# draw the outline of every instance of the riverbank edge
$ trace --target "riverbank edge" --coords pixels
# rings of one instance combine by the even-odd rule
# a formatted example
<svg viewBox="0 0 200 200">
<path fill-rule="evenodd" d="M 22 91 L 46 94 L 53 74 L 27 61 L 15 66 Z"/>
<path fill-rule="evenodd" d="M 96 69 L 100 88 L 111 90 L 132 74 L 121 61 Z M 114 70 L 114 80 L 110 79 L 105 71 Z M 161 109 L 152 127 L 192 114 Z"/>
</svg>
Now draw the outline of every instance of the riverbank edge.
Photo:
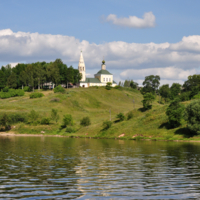
<svg viewBox="0 0 200 200">
<path fill-rule="evenodd" d="M 12 132 L 9 133 L 5 132 L 1 132 L 0 135 L 0 137 L 10 137 L 14 136 L 25 137 L 58 137 L 75 138 L 79 138 L 96 139 L 108 139 L 121 140 L 125 140 L 146 141 L 163 141 L 184 142 L 200 142 L 200 140 L 189 139 L 177 140 L 169 139 L 171 140 L 166 139 L 156 138 L 152 138 L 140 137 L 140 136 L 132 138 L 130 137 L 108 137 L 90 136 L 80 136 L 68 135 L 70 136 L 64 135 L 60 135 L 42 134 L 19 134 Z"/>
</svg>

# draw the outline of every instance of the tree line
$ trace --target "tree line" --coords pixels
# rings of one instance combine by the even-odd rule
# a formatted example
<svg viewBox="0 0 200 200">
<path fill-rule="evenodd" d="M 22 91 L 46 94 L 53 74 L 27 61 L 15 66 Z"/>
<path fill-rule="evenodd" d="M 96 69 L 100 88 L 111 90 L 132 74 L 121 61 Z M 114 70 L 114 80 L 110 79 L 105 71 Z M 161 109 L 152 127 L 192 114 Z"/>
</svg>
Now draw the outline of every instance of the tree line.
<svg viewBox="0 0 200 200">
<path fill-rule="evenodd" d="M 80 74 L 78 69 L 74 69 L 72 66 L 68 67 L 67 65 L 63 63 L 61 59 L 57 59 L 53 62 L 48 63 L 44 62 L 39 62 L 26 64 L 22 63 L 17 64 L 16 66 L 12 68 L 9 64 L 5 66 L 2 66 L 0 70 L 0 89 L 1 89 L 7 86 L 14 89 L 21 88 L 24 86 L 28 86 L 34 90 L 34 88 L 38 88 L 38 89 L 46 83 L 52 82 L 56 85 L 61 84 L 66 84 L 71 83 L 75 84 L 79 82 L 81 79 L 81 74 Z"/>
</svg>

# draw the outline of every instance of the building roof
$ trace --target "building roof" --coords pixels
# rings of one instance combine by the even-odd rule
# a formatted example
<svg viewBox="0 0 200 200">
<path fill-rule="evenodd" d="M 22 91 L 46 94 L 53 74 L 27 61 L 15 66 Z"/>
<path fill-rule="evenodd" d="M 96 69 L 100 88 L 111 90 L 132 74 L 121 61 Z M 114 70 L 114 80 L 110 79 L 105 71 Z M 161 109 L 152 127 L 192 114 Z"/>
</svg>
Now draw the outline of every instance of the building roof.
<svg viewBox="0 0 200 200">
<path fill-rule="evenodd" d="M 111 73 L 106 70 L 101 70 L 96 73 L 98 74 L 102 74 L 113 75 Z"/>
<path fill-rule="evenodd" d="M 80 83 L 101 83 L 99 79 L 95 78 L 86 78 L 86 80 L 84 81 L 80 81 Z"/>
</svg>

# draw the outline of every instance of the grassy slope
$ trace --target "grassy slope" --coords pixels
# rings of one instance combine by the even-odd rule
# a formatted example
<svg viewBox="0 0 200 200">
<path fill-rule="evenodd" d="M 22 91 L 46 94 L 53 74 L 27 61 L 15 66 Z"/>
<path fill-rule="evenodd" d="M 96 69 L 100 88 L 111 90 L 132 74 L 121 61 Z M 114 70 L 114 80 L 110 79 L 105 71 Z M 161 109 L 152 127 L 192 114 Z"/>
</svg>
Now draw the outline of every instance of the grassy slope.
<svg viewBox="0 0 200 200">
<path fill-rule="evenodd" d="M 17 124 L 15 129 L 11 129 L 17 133 L 39 133 L 44 130 L 46 134 L 58 134 L 93 137 L 100 137 L 115 138 L 124 133 L 126 138 L 131 138 L 135 136 L 135 138 L 145 137 L 146 138 L 169 139 L 175 139 L 173 140 L 188 138 L 187 133 L 185 133 L 185 122 L 183 121 L 182 126 L 176 129 L 167 129 L 165 126 L 167 119 L 165 112 L 167 105 L 158 104 L 156 100 L 151 111 L 142 112 L 138 109 L 142 107 L 141 99 L 142 101 L 142 96 L 138 90 L 125 90 L 121 91 L 116 89 L 108 90 L 104 88 L 77 88 L 75 89 L 68 89 L 65 94 L 58 93 L 54 94 L 53 91 L 43 91 L 44 97 L 36 99 L 30 99 L 29 96 L 30 93 L 26 93 L 24 97 L 17 97 L 8 99 L 0 100 L 0 112 L 29 112 L 33 109 L 40 113 L 41 117 L 50 117 L 51 109 L 55 108 L 59 110 L 60 119 L 58 124 L 53 123 L 50 125 L 43 125 L 31 126 L 23 124 Z M 115 116 L 120 112 L 127 113 L 133 110 L 134 116 L 131 120 L 122 122 L 114 123 L 110 129 L 106 131 L 102 131 L 102 124 L 104 120 L 110 120 L 110 115 L 109 110 L 111 110 L 111 116 L 113 123 L 116 119 Z M 73 117 L 75 125 L 74 126 L 78 131 L 72 134 L 66 133 L 64 131 L 58 132 L 58 129 L 61 123 L 64 114 L 71 114 Z M 88 127 L 79 127 L 80 119 L 85 116 L 89 116 L 92 124 Z M 61 102 L 51 102 L 52 98 L 59 98 Z M 133 98 L 135 102 L 135 110 L 133 104 Z M 193 139 L 200 139 L 197 137 L 193 137 Z"/>
</svg>

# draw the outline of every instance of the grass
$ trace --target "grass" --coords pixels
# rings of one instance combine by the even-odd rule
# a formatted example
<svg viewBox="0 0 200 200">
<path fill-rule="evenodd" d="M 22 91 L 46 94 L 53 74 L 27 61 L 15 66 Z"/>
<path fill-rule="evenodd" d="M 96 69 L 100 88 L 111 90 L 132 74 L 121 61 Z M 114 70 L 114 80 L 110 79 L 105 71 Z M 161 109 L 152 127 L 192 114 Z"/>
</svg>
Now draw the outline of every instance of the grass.
<svg viewBox="0 0 200 200">
<path fill-rule="evenodd" d="M 115 89 L 107 90 L 103 87 L 97 88 L 93 87 L 91 88 L 76 88 L 66 89 L 64 93 L 55 93 L 52 91 L 40 91 L 45 95 L 41 98 L 31 99 L 29 97 L 30 93 L 25 93 L 25 96 L 6 99 L 0 99 L 0 113 L 29 112 L 33 109 L 40 114 L 41 118 L 46 117 L 50 117 L 52 107 L 53 108 L 58 110 L 60 117 L 58 123 L 51 122 L 51 125 L 38 125 L 34 126 L 21 123 L 16 125 L 16 128 L 11 130 L 12 132 L 21 133 L 40 134 L 42 130 L 47 134 L 52 135 L 56 134 L 79 137 L 111 138 L 118 138 L 119 135 L 126 134 L 120 139 L 143 139 L 166 140 L 200 140 L 199 136 L 190 135 L 186 127 L 184 119 L 180 127 L 173 129 L 168 129 L 168 120 L 165 112 L 168 105 L 166 104 L 158 104 L 158 97 L 153 103 L 152 109 L 148 111 L 142 112 L 142 104 L 141 102 L 143 98 L 139 91 L 131 89 L 125 89 L 121 90 Z M 74 128 L 77 130 L 76 133 L 66 133 L 64 129 L 59 132 L 59 128 L 62 123 L 63 115 L 71 114 L 74 121 Z M 116 122 L 116 115 L 121 112 L 125 114 L 131 111 L 133 112 L 133 118 L 120 122 Z M 81 118 L 89 116 L 91 121 L 91 125 L 87 127 L 80 126 L 80 122 Z M 105 120 L 110 120 L 110 110 L 111 112 L 111 119 L 113 123 L 110 129 L 104 130 L 103 129 L 102 125 Z M 52 101 L 52 99 L 58 99 L 58 101 Z M 188 104 L 190 102 L 184 102 L 184 104 Z M 132 103 L 134 98 L 135 105 Z"/>
</svg>

